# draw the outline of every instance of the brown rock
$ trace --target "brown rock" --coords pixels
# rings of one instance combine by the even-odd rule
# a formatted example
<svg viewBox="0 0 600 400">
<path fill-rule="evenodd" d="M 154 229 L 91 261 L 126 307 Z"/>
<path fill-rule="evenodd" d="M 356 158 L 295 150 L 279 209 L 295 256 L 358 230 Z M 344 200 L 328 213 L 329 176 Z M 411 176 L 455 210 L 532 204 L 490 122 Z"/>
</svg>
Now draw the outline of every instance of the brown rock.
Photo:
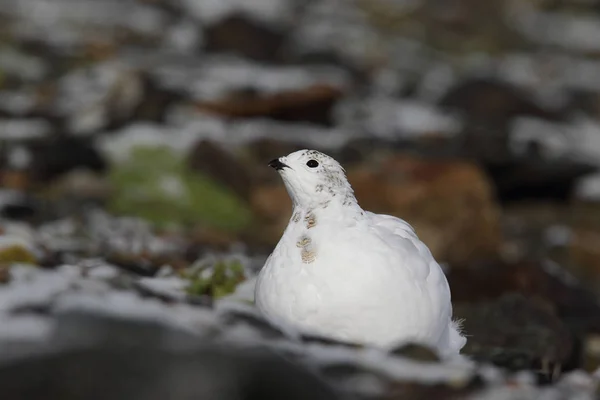
<svg viewBox="0 0 600 400">
<path fill-rule="evenodd" d="M 252 91 L 241 91 L 230 94 L 228 98 L 212 101 L 204 101 L 197 104 L 197 108 L 202 111 L 224 116 L 238 118 L 269 118 L 282 121 L 303 121 L 326 125 L 332 125 L 331 109 L 342 94 L 342 89 L 326 84 L 317 84 L 302 89 L 285 91 L 273 94 L 259 94 Z"/>
<path fill-rule="evenodd" d="M 271 247 L 277 243 L 291 216 L 292 210 L 292 203 L 285 188 L 281 182 L 278 184 L 269 184 L 257 186 L 253 191 L 251 195 L 250 202 L 252 208 L 256 216 L 262 219 L 260 226 L 260 234 L 253 232 L 251 237 L 247 238 L 248 242 L 255 246 L 264 246 Z"/>
<path fill-rule="evenodd" d="M 252 182 L 252 175 L 247 166 L 242 163 L 239 158 L 230 153 L 220 146 L 208 140 L 202 140 L 190 152 L 188 158 L 188 164 L 191 170 L 201 172 L 216 181 L 231 189 L 243 199 L 248 199 Z"/>
<path fill-rule="evenodd" d="M 243 16 L 234 14 L 222 20 L 207 28 L 205 32 L 206 49 L 210 51 L 225 52 L 232 52 L 253 59 L 263 61 L 278 61 L 281 57 L 281 51 L 285 38 L 283 34 L 276 29 L 261 24 Z"/>
<path fill-rule="evenodd" d="M 579 227 L 573 229 L 571 239 L 568 247 L 569 269 L 580 281 L 585 282 L 586 286 L 591 289 L 596 293 L 600 294 L 600 229 Z"/>
<path fill-rule="evenodd" d="M 561 120 L 563 116 L 561 112 L 545 110 L 521 89 L 511 84 L 494 80 L 476 78 L 459 82 L 446 93 L 438 103 L 442 106 L 459 110 L 465 113 L 471 119 L 479 121 L 506 122 L 512 118 L 519 116 L 529 116 L 555 120 Z"/>
<path fill-rule="evenodd" d="M 586 290 L 580 285 L 563 279 L 559 273 L 550 274 L 540 263 L 526 262 L 512 263 L 494 262 L 459 269 L 453 268 L 447 274 L 452 293 L 452 301 L 458 303 L 479 303 L 494 300 L 507 293 L 519 293 L 531 299 L 537 299 L 539 304 L 544 304 L 549 309 L 554 310 L 561 319 L 574 331 L 585 332 L 600 332 L 600 307 L 593 295 Z"/>
<path fill-rule="evenodd" d="M 0 265 L 0 284 L 4 284 L 9 282 L 10 280 L 10 267 L 7 265 Z"/>
<path fill-rule="evenodd" d="M 258 187 L 253 191 L 251 198 L 251 204 L 258 216 L 270 222 L 276 222 L 280 224 L 284 222 L 286 224 L 291 215 L 292 207 L 291 199 L 282 183 L 277 185 L 266 185 Z"/>
<path fill-rule="evenodd" d="M 561 320 L 550 310 L 536 301 L 517 294 L 508 293 L 490 302 L 466 304 L 455 304 L 454 313 L 457 318 L 463 319 L 463 330 L 470 337 L 461 352 L 479 361 L 487 361 L 514 370 L 533 369 L 542 374 L 539 378 L 554 380 L 559 377 L 561 365 L 568 361 L 574 348 L 574 344 L 570 332 Z"/>
<path fill-rule="evenodd" d="M 398 216 L 406 220 L 416 229 L 418 235 L 430 248 L 436 258 L 457 265 L 466 264 L 475 260 L 488 258 L 496 254 L 500 241 L 499 210 L 493 199 L 492 189 L 484 174 L 474 164 L 458 161 L 432 161 L 404 155 L 397 155 L 389 158 L 380 164 L 378 168 L 370 169 L 363 167 L 348 171 L 348 176 L 361 206 L 370 211 Z"/>
</svg>

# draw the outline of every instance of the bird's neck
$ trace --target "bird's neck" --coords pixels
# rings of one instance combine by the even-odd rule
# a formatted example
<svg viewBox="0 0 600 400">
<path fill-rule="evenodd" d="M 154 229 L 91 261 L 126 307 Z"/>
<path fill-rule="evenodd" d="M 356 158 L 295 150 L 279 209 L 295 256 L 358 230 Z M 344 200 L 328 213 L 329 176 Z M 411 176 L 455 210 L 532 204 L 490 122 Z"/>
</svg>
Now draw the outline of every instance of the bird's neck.
<svg viewBox="0 0 600 400">
<path fill-rule="evenodd" d="M 365 215 L 352 192 L 346 193 L 319 200 L 315 200 L 310 202 L 293 202 L 293 217 L 310 218 L 311 215 L 326 217 L 328 219 L 334 219 L 355 218 Z"/>
</svg>

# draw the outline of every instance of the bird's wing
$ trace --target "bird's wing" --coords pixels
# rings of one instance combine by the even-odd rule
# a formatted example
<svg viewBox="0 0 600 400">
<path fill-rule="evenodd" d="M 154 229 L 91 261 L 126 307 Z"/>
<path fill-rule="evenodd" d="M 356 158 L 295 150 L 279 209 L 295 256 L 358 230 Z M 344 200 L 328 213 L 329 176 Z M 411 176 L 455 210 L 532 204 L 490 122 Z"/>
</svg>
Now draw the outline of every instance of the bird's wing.
<svg viewBox="0 0 600 400">
<path fill-rule="evenodd" d="M 371 221 L 370 227 L 391 246 L 406 254 L 403 258 L 404 267 L 409 269 L 417 284 L 427 291 L 431 306 L 428 310 L 421 310 L 428 313 L 439 321 L 450 321 L 452 310 L 450 299 L 450 289 L 446 278 L 441 268 L 434 258 L 429 249 L 418 237 L 412 226 L 402 219 L 393 216 L 366 212 Z"/>
</svg>

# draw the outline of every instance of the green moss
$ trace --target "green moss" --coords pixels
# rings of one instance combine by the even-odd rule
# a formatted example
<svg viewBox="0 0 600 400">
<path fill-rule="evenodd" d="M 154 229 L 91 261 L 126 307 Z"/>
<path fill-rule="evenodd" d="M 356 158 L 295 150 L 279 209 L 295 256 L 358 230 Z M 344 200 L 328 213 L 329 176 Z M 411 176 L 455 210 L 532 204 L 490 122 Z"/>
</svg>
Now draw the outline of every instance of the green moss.
<svg viewBox="0 0 600 400">
<path fill-rule="evenodd" d="M 0 250 L 0 264 L 6 265 L 15 263 L 28 264 L 34 265 L 38 263 L 34 255 L 28 250 L 24 247 L 19 245 L 12 245 Z"/>
<path fill-rule="evenodd" d="M 214 228 L 230 231 L 239 231 L 247 227 L 253 217 L 249 208 L 232 192 L 205 176 L 187 169 L 183 157 L 164 147 L 144 147 L 133 148 L 128 160 L 113 166 L 109 177 L 115 193 L 108 207 L 112 212 L 140 217 L 148 220 L 161 227 L 172 225 L 186 226 L 201 223 Z"/>
<path fill-rule="evenodd" d="M 207 268 L 199 268 L 188 270 L 182 273 L 182 276 L 190 281 L 187 292 L 193 295 L 207 295 L 215 298 L 219 298 L 227 295 L 233 293 L 238 285 L 246 279 L 243 268 L 240 262 L 236 260 L 227 262 L 222 260 L 215 263 L 211 269 Z"/>
</svg>

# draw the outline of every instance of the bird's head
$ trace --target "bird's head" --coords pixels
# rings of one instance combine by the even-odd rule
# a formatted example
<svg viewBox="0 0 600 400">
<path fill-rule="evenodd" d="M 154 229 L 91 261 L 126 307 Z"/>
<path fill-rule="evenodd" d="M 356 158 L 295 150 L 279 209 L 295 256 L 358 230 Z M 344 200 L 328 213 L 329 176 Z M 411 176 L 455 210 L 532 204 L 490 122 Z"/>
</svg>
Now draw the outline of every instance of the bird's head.
<svg viewBox="0 0 600 400">
<path fill-rule="evenodd" d="M 290 196 L 295 206 L 299 206 L 303 208 L 312 208 L 321 204 L 337 201 L 341 204 L 355 201 L 352 189 L 346 177 L 344 168 L 334 159 L 320 152 L 313 150 L 300 150 L 273 160 L 268 164 L 279 172 Z"/>
</svg>

